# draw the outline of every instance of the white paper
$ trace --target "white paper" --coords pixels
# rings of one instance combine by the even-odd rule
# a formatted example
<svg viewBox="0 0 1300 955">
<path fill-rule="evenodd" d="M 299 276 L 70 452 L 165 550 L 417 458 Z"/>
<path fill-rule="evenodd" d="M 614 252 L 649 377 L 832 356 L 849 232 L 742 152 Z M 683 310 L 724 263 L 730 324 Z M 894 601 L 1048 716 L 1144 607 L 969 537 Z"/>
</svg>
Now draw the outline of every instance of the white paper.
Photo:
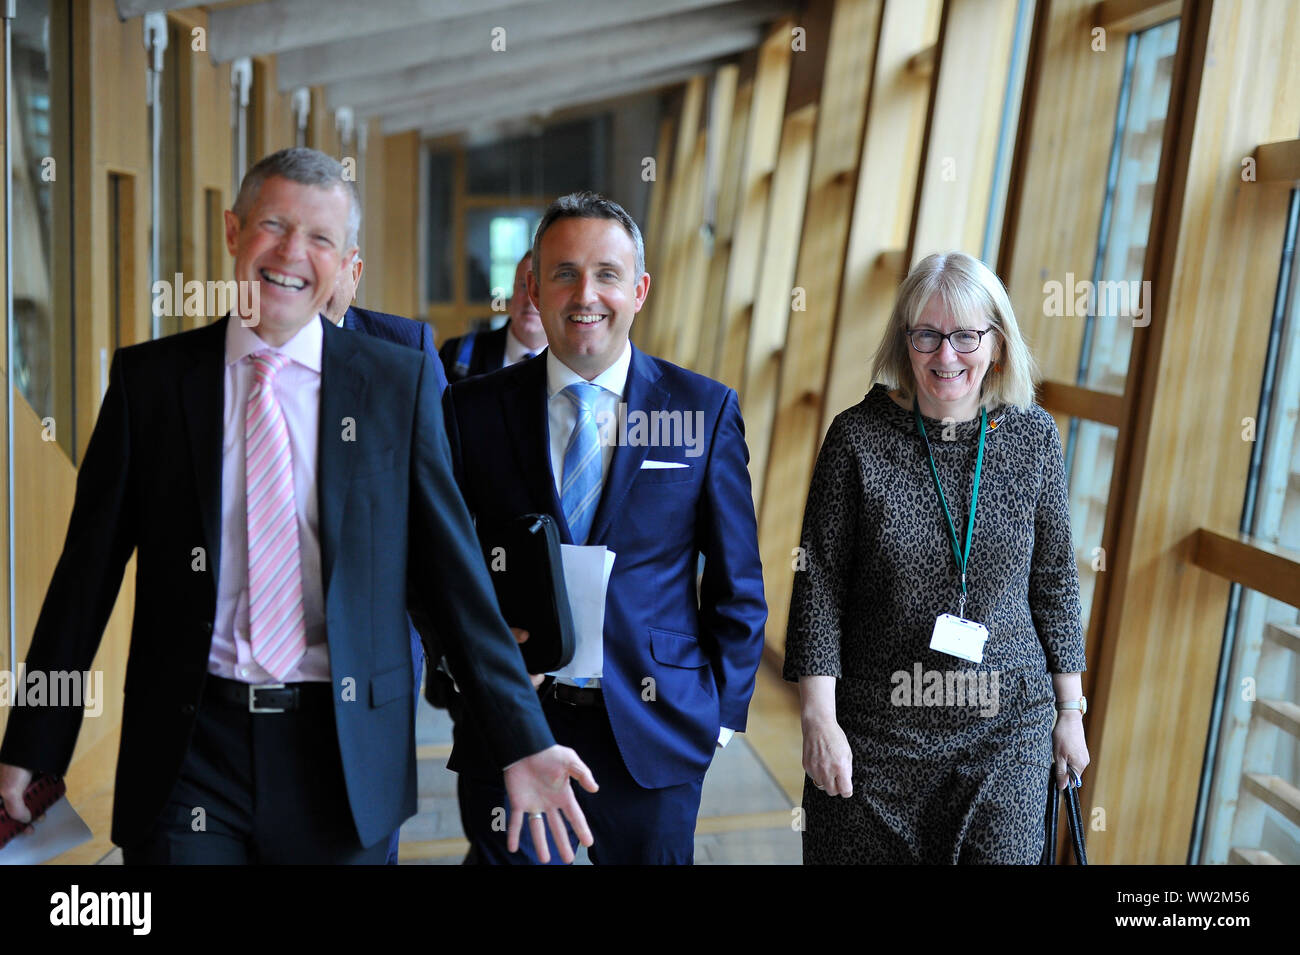
<svg viewBox="0 0 1300 955">
<path fill-rule="evenodd" d="M 561 548 L 563 569 L 575 632 L 575 653 L 571 663 L 551 674 L 572 679 L 590 679 L 603 677 L 603 629 L 606 593 L 615 558 L 615 553 L 602 545 L 586 546 L 562 544 Z"/>
<path fill-rule="evenodd" d="M 64 796 L 59 799 L 32 828 L 29 832 L 16 836 L 0 850 L 0 865 L 33 865 L 46 861 L 90 840 L 92 833 Z"/>
</svg>

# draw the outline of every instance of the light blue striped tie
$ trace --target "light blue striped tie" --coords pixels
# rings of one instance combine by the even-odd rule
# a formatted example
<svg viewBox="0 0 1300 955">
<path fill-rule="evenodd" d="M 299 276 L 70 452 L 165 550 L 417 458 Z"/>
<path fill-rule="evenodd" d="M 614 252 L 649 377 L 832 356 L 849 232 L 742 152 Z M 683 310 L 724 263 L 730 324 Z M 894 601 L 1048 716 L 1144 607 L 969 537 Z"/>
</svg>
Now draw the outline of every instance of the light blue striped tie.
<svg viewBox="0 0 1300 955">
<path fill-rule="evenodd" d="M 565 452 L 560 498 L 574 544 L 586 544 L 602 489 L 602 460 L 599 432 L 595 416 L 595 402 L 603 388 L 586 382 L 579 382 L 567 386 L 561 393 L 574 404 L 576 411 L 576 422 Z"/>
</svg>

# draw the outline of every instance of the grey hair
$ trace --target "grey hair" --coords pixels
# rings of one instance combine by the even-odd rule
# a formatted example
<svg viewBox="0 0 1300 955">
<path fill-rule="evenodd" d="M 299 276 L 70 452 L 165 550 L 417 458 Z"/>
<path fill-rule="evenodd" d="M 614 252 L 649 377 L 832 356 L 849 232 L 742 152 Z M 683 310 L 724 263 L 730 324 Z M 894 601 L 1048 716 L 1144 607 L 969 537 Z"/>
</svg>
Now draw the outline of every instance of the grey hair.
<svg viewBox="0 0 1300 955">
<path fill-rule="evenodd" d="M 294 147 L 281 150 L 264 157 L 251 167 L 245 175 L 232 209 L 241 224 L 256 201 L 262 185 L 268 178 L 279 177 L 303 185 L 324 187 L 341 186 L 350 201 L 344 251 L 357 246 L 361 220 L 360 198 L 355 182 L 344 175 L 344 167 L 338 160 L 320 151 L 302 147 Z"/>
<path fill-rule="evenodd" d="M 901 390 L 905 397 L 913 397 L 916 391 L 906 332 L 915 326 L 931 297 L 935 294 L 959 327 L 970 328 L 987 324 L 997 332 L 997 362 L 990 365 L 981 384 L 981 405 L 990 411 L 1004 404 L 1026 411 L 1034 402 L 1035 363 L 1020 332 L 1009 298 L 1000 279 L 981 261 L 963 252 L 930 254 L 913 267 L 900 286 L 886 332 L 876 352 L 871 369 L 871 379 Z"/>
<path fill-rule="evenodd" d="M 540 255 L 541 240 L 545 232 L 558 220 L 570 218 L 605 219 L 616 221 L 622 226 L 634 243 L 636 251 L 635 264 L 635 279 L 639 280 L 645 272 L 645 254 L 643 237 L 635 221 L 617 202 L 590 191 L 582 191 L 568 194 L 557 199 L 548 207 L 537 227 L 532 247 L 534 271 L 540 273 L 537 267 L 541 260 Z"/>
</svg>

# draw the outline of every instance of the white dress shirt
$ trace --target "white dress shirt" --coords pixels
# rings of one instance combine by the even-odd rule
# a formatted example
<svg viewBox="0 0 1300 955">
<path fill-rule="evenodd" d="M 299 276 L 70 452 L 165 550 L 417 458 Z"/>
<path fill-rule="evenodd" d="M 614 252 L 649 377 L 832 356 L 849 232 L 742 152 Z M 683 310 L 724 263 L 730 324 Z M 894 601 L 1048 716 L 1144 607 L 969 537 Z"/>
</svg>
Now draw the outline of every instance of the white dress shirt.
<svg viewBox="0 0 1300 955">
<path fill-rule="evenodd" d="M 505 368 L 524 360 L 531 354 L 535 354 L 542 349 L 531 349 L 514 336 L 511 326 L 507 324 L 503 359 L 501 367 Z"/>
<path fill-rule="evenodd" d="M 253 659 L 249 639 L 247 517 L 245 487 L 245 414 L 252 378 L 250 355 L 271 347 L 232 315 L 227 327 L 225 350 L 221 512 L 221 546 L 216 613 L 208 669 L 214 675 L 251 683 L 278 682 Z M 277 350 L 291 358 L 275 377 L 273 391 L 284 414 L 290 443 L 301 569 L 306 652 L 284 682 L 331 680 L 324 621 L 316 475 L 323 332 L 320 321 L 314 319 Z"/>
</svg>

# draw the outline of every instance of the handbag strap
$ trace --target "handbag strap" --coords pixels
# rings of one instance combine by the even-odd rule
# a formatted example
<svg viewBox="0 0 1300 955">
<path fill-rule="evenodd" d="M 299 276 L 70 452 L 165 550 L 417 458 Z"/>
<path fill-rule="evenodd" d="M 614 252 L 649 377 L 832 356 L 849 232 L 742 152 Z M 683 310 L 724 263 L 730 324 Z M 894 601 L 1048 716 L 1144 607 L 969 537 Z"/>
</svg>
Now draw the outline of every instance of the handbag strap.
<svg viewBox="0 0 1300 955">
<path fill-rule="evenodd" d="M 1084 839 L 1084 831 L 1077 785 L 1072 780 L 1065 792 L 1070 835 L 1076 862 L 1079 865 L 1084 866 L 1088 864 Z"/>
<path fill-rule="evenodd" d="M 1063 793 L 1066 803 L 1066 814 L 1074 856 L 1078 865 L 1088 865 L 1081 808 L 1078 793 L 1082 781 L 1071 770 L 1069 783 Z M 1046 833 L 1040 865 L 1055 865 L 1060 796 L 1055 784 L 1054 772 L 1049 770 L 1047 800 L 1044 828 Z"/>
<path fill-rule="evenodd" d="M 1041 865 L 1056 865 L 1056 858 L 1058 819 L 1059 801 L 1053 775 L 1049 770 L 1047 788 L 1047 795 L 1045 819 L 1045 835 L 1043 853 L 1040 861 Z"/>
</svg>

